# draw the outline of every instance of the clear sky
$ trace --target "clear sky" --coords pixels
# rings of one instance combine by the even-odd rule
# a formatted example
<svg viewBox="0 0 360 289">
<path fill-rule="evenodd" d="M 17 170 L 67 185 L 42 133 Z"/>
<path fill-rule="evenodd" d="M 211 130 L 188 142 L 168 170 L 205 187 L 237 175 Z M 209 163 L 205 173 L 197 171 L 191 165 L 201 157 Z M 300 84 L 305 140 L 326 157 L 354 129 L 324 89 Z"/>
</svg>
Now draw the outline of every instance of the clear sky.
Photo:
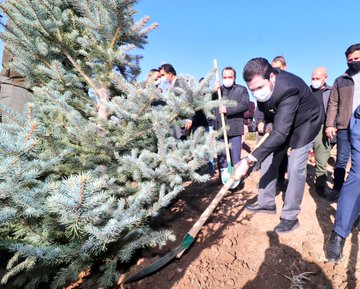
<svg viewBox="0 0 360 289">
<path fill-rule="evenodd" d="M 135 17 L 139 19 L 146 15 L 151 16 L 151 22 L 158 22 L 160 26 L 149 34 L 148 43 L 143 50 L 137 52 L 145 57 L 140 62 L 142 73 L 137 80 L 142 81 L 150 69 L 159 67 L 163 63 L 171 63 L 179 74 L 191 74 L 197 79 L 207 74 L 213 68 L 213 59 L 217 57 L 220 69 L 226 66 L 232 66 L 238 71 L 237 82 L 243 85 L 242 70 L 247 61 L 254 57 L 264 57 L 271 61 L 276 55 L 282 55 L 286 58 L 288 65 L 288 70 L 300 76 L 309 84 L 312 70 L 318 66 L 325 66 L 328 70 L 329 79 L 328 83 L 332 84 L 335 78 L 343 73 L 347 67 L 344 53 L 349 45 L 360 42 L 360 0 L 303 0 L 299 1 L 283 0 L 260 0 L 256 1 L 230 0 L 217 1 L 213 0 L 142 0 L 135 6 L 139 13 Z"/>
<path fill-rule="evenodd" d="M 303 0 L 299 1 L 283 0 L 255 0 L 251 1 L 233 0 L 141 0 L 136 7 L 139 12 L 138 17 L 147 15 L 151 17 L 152 22 L 159 22 L 159 27 L 150 33 L 148 39 L 149 43 L 141 53 L 144 57 L 141 63 L 142 73 L 138 79 L 143 81 L 148 70 L 155 68 L 164 63 L 171 63 L 179 74 L 190 74 L 198 79 L 212 69 L 214 57 L 218 59 L 220 69 L 226 66 L 232 66 L 238 71 L 237 82 L 243 85 L 242 72 L 243 68 L 247 61 L 254 57 L 264 57 L 271 61 L 276 55 L 282 55 L 286 58 L 288 65 L 288 70 L 300 76 L 310 85 L 311 71 L 318 66 L 325 66 L 328 70 L 329 79 L 328 83 L 332 85 L 333 81 L 347 69 L 346 60 L 344 52 L 351 44 L 360 43 L 360 0 Z"/>
</svg>

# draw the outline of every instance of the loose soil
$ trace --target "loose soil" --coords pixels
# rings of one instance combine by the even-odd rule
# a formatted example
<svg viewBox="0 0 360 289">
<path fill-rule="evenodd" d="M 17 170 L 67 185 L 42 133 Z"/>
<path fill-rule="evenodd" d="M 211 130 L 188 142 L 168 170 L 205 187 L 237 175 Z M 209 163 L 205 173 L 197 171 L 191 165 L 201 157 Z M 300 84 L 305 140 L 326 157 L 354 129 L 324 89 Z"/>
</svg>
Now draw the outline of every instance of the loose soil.
<svg viewBox="0 0 360 289">
<path fill-rule="evenodd" d="M 359 226 L 355 227 L 352 233 L 346 240 L 343 260 L 337 265 L 326 261 L 324 247 L 331 232 L 337 205 L 319 197 L 314 191 L 314 166 L 309 162 L 305 192 L 299 217 L 300 227 L 290 233 L 277 235 L 272 229 L 279 223 L 283 194 L 279 189 L 276 199 L 277 215 L 255 214 L 245 210 L 245 205 L 256 201 L 259 172 L 253 172 L 245 181 L 243 186 L 226 194 L 203 227 L 193 244 L 180 259 L 176 259 L 156 273 L 137 282 L 119 286 L 126 289 L 186 289 L 204 288 L 229 289 L 286 289 L 291 288 L 346 289 L 360 289 L 360 265 L 357 261 L 359 257 Z M 177 246 L 222 186 L 217 175 L 204 184 L 189 184 L 173 206 L 162 211 L 158 220 L 159 227 L 173 230 L 177 238 L 176 242 L 170 243 L 161 249 L 146 249 L 138 262 L 126 275 L 130 276 L 161 257 Z M 328 165 L 329 181 L 332 175 L 333 167 Z M 247 141 L 250 148 L 254 146 L 254 141 Z M 328 186 L 332 187 L 331 181 Z"/>
<path fill-rule="evenodd" d="M 314 191 L 314 165 L 309 161 L 307 175 L 307 183 L 299 217 L 300 227 L 290 233 L 278 235 L 272 231 L 279 222 L 284 193 L 280 188 L 276 197 L 277 212 L 275 215 L 255 214 L 245 210 L 245 205 L 255 202 L 257 197 L 257 188 L 260 172 L 254 172 L 244 181 L 243 185 L 225 195 L 199 233 L 192 245 L 180 259 L 176 259 L 154 274 L 136 282 L 117 285 L 113 288 L 132 289 L 275 289 L 360 289 L 360 265 L 357 261 L 359 257 L 359 226 L 356 226 L 350 236 L 346 239 L 342 261 L 338 264 L 327 262 L 324 253 L 324 247 L 332 229 L 337 205 L 319 197 Z M 119 281 L 138 272 L 176 247 L 222 187 L 217 174 L 204 184 L 189 182 L 174 204 L 168 208 L 164 208 L 154 222 L 154 226 L 159 229 L 172 229 L 177 238 L 177 242 L 170 242 L 162 248 L 147 248 L 137 253 L 138 262 L 123 274 Z M 97 289 L 95 275 L 84 272 L 84 278 L 66 288 Z M 329 181 L 333 171 L 333 164 L 328 164 Z M 254 141 L 247 141 L 249 149 L 254 147 Z M 331 161 L 334 157 L 335 150 L 333 150 Z M 248 152 L 243 151 L 243 157 Z M 330 180 L 328 185 L 332 187 Z"/>
</svg>

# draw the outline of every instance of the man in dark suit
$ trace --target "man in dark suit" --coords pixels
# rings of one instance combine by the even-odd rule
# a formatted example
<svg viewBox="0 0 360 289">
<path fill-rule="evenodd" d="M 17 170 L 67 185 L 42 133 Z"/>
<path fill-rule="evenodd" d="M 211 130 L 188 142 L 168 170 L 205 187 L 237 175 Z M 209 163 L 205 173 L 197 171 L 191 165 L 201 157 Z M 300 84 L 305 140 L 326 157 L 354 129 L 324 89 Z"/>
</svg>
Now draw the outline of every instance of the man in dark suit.
<svg viewBox="0 0 360 289">
<path fill-rule="evenodd" d="M 290 152 L 288 164 L 288 185 L 285 195 L 284 203 L 281 215 L 281 221 L 273 230 L 278 233 L 288 232 L 298 227 L 299 223 L 297 217 L 300 212 L 300 207 L 303 197 L 306 179 L 306 167 L 309 154 L 324 118 L 324 112 L 319 103 L 313 95 L 308 85 L 299 77 L 288 72 L 274 69 L 265 58 L 254 58 L 244 66 L 243 77 L 248 87 L 257 101 L 258 107 L 272 122 L 273 128 L 268 137 L 258 149 L 254 150 L 252 154 L 240 161 L 235 168 L 234 177 L 239 178 L 245 175 L 250 167 L 257 162 L 263 162 L 267 157 L 272 157 L 269 167 L 262 175 L 259 184 L 258 202 L 245 207 L 252 212 L 276 213 L 275 199 L 277 174 L 280 161 L 290 148 Z"/>
<path fill-rule="evenodd" d="M 178 88 L 179 88 L 187 93 L 191 93 L 190 87 L 184 78 L 178 77 L 175 68 L 170 64 L 164 64 L 159 67 L 161 82 L 160 86 L 168 89 L 172 89 L 175 95 L 180 95 Z M 186 139 L 192 125 L 192 119 L 187 119 L 186 123 L 184 128 L 180 128 L 179 126 L 174 126 L 173 130 L 173 134 L 176 139 Z"/>
</svg>

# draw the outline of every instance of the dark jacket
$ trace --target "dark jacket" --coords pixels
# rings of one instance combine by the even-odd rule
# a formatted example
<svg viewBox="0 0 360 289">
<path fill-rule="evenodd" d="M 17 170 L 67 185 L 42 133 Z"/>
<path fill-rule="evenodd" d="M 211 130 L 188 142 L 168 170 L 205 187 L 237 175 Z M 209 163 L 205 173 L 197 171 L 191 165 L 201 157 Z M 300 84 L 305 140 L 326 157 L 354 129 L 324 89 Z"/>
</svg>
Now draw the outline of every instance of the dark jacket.
<svg viewBox="0 0 360 289">
<path fill-rule="evenodd" d="M 304 146 L 314 140 L 324 120 L 324 113 L 320 105 L 314 96 L 309 87 L 302 79 L 295 75 L 285 71 L 275 71 L 276 77 L 275 87 L 270 100 L 263 102 L 258 102 L 258 109 L 263 112 L 273 125 L 270 135 L 258 149 L 254 150 L 253 155 L 260 163 L 269 155 L 274 152 L 287 146 L 296 149 Z"/>
<path fill-rule="evenodd" d="M 328 85 L 325 84 L 325 87 L 320 89 L 315 89 L 311 86 L 310 85 L 311 90 L 318 101 L 322 107 L 325 113 L 327 113 L 326 112 L 328 105 L 331 91 L 332 87 Z"/>
<path fill-rule="evenodd" d="M 201 110 L 197 110 L 199 111 L 195 111 L 195 115 L 191 118 L 192 122 L 192 128 L 190 128 L 194 131 L 199 127 L 208 127 L 209 125 L 209 121 L 206 117 L 205 113 Z M 190 88 L 188 84 L 184 79 L 180 77 L 179 79 L 178 76 L 175 80 L 173 87 L 175 91 L 175 95 L 180 95 L 176 89 L 176 88 L 180 88 L 190 93 L 192 93 Z"/>
<path fill-rule="evenodd" d="M 347 129 L 353 109 L 352 107 L 353 103 L 354 87 L 354 82 L 350 75 L 349 76 L 348 71 L 341 76 L 335 79 L 333 87 L 331 92 L 326 114 L 326 120 L 325 127 L 334 127 L 334 123 L 336 123 L 336 129 Z"/>
<path fill-rule="evenodd" d="M 249 104 L 249 108 L 244 114 L 244 124 L 247 125 L 253 121 L 255 110 L 255 103 L 252 101 L 250 101 Z"/>
<path fill-rule="evenodd" d="M 231 106 L 227 107 L 227 113 L 223 116 L 225 116 L 225 122 L 226 126 L 229 126 L 229 130 L 227 131 L 227 135 L 231 137 L 243 135 L 244 131 L 243 123 L 244 113 L 248 110 L 249 106 L 249 95 L 246 87 L 236 84 L 235 83 L 232 87 L 228 88 L 222 86 L 221 91 L 223 99 L 232 100 L 237 102 L 235 107 Z M 214 129 L 217 130 L 222 129 L 221 116 L 218 108 L 215 110 L 216 118 L 214 121 Z M 213 96 L 213 99 L 217 99 L 218 97 L 216 92 Z"/>
<path fill-rule="evenodd" d="M 197 128 L 201 127 L 205 127 L 203 128 L 210 126 L 210 122 L 207 118 L 205 114 L 202 110 L 198 110 L 194 112 L 196 113 L 195 114 L 192 119 L 192 129 L 194 132 Z"/>
<path fill-rule="evenodd" d="M 3 51 L 3 57 L 2 62 L 3 68 L 0 73 L 0 76 L 5 77 L 1 79 L 12 85 L 23 87 L 25 86 L 25 78 L 17 72 L 12 69 L 8 69 L 7 65 L 13 61 L 13 57 L 11 53 L 5 47 Z"/>
<path fill-rule="evenodd" d="M 180 92 L 176 89 L 179 88 L 180 88 L 186 91 L 187 92 L 191 92 L 190 88 L 188 84 L 184 78 L 180 77 L 176 77 L 176 78 L 172 86 L 174 90 L 175 95 L 178 96 L 180 95 Z"/>
</svg>

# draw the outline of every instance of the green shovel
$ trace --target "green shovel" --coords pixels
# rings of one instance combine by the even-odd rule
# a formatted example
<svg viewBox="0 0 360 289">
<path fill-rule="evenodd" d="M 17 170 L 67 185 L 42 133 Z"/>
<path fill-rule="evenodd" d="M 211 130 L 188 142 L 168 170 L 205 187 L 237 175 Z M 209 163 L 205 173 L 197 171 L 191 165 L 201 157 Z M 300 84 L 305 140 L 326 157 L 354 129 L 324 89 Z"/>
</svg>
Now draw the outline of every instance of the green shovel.
<svg viewBox="0 0 360 289">
<path fill-rule="evenodd" d="M 175 248 L 159 259 L 132 276 L 128 277 L 124 282 L 125 283 L 133 282 L 141 279 L 155 272 L 163 267 L 176 257 L 181 258 L 182 254 L 189 248 L 195 239 L 198 233 L 213 211 L 218 204 L 234 182 L 237 181 L 233 176 L 231 176 L 212 201 L 201 215 L 197 221 L 184 237 L 180 244 Z M 262 138 L 255 147 L 254 150 L 260 146 L 270 134 L 266 133 Z"/>
</svg>

